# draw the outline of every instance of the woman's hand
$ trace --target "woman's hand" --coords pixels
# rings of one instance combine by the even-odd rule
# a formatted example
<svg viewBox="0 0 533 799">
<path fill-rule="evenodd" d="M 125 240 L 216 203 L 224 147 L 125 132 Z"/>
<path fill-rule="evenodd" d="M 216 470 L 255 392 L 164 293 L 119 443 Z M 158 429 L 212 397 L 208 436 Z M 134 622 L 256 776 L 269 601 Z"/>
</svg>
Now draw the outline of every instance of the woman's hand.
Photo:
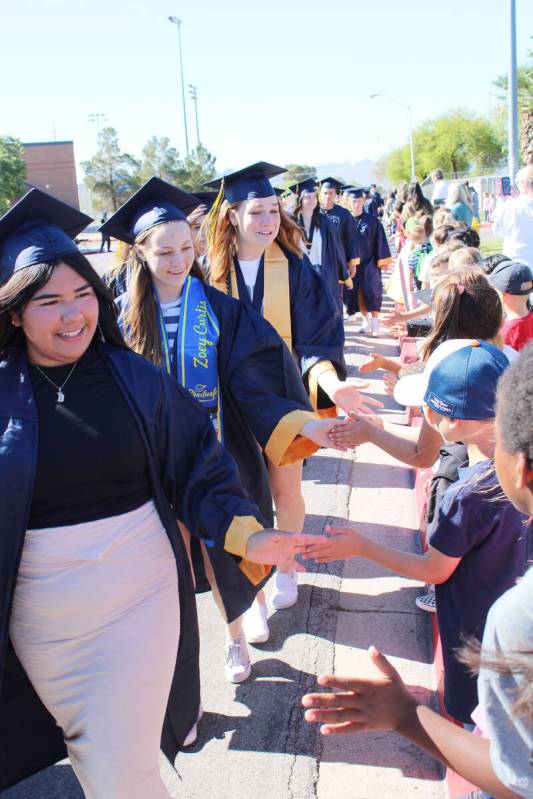
<svg viewBox="0 0 533 799">
<path fill-rule="evenodd" d="M 330 446 L 337 448 L 351 448 L 373 441 L 373 431 L 377 427 L 382 427 L 382 420 L 377 415 L 370 415 L 364 416 L 357 414 L 350 414 L 350 420 L 339 422 L 333 427 L 329 433 Z"/>
<path fill-rule="evenodd" d="M 353 528 L 347 527 L 338 528 L 326 526 L 325 531 L 331 536 L 312 537 L 313 540 L 306 545 L 302 552 L 303 558 L 307 560 L 315 560 L 318 562 L 328 562 L 345 559 L 358 556 L 361 553 L 364 537 Z"/>
<path fill-rule="evenodd" d="M 320 732 L 325 735 L 365 732 L 380 730 L 400 731 L 410 725 L 416 716 L 417 701 L 409 692 L 400 676 L 384 655 L 373 646 L 368 650 L 371 660 L 381 674 L 379 677 L 364 679 L 337 677 L 333 675 L 323 675 L 318 678 L 318 685 L 333 689 L 333 693 L 313 693 L 304 695 L 301 702 L 306 709 L 305 720 L 309 722 L 322 722 Z"/>
<path fill-rule="evenodd" d="M 383 408 L 383 403 L 376 399 L 362 394 L 360 390 L 368 387 L 369 383 L 357 384 L 339 381 L 338 385 L 330 394 L 331 400 L 347 414 L 354 413 L 372 413 L 374 408 Z"/>
<path fill-rule="evenodd" d="M 296 571 L 305 572 L 305 568 L 295 560 L 296 555 L 302 554 L 306 548 L 326 540 L 325 536 L 317 536 L 300 533 L 289 533 L 271 529 L 259 531 L 251 535 L 247 542 L 246 551 L 246 559 L 256 563 L 286 566 Z"/>
<path fill-rule="evenodd" d="M 340 422 L 337 418 L 330 418 L 332 419 L 314 420 L 306 423 L 299 434 L 311 440 L 320 446 L 326 448 L 332 448 L 341 451 L 347 451 L 349 444 L 344 445 L 341 440 L 337 442 L 329 436 L 330 434 Z"/>
<path fill-rule="evenodd" d="M 381 320 L 385 326 L 389 329 L 399 325 L 403 323 L 404 321 L 402 314 L 399 312 L 394 312 L 390 313 L 381 315 Z"/>
</svg>

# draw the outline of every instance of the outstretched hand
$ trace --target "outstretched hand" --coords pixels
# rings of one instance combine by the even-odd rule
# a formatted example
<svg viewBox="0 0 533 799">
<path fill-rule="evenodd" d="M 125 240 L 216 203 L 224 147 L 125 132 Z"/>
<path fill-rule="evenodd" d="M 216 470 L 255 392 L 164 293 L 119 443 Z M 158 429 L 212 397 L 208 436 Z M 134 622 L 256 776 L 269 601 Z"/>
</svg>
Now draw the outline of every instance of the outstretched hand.
<svg viewBox="0 0 533 799">
<path fill-rule="evenodd" d="M 384 356 L 378 353 L 373 353 L 369 358 L 369 359 L 359 366 L 359 371 L 363 373 L 369 372 L 373 372 L 377 370 L 385 368 L 385 361 Z"/>
<path fill-rule="evenodd" d="M 301 430 L 300 435 L 306 437 L 322 447 L 335 449 L 341 451 L 347 451 L 348 445 L 344 444 L 341 440 L 337 441 L 331 437 L 331 433 L 339 423 L 339 418 L 333 418 L 329 419 L 319 419 L 307 422 Z"/>
<path fill-rule="evenodd" d="M 368 387 L 368 383 L 357 384 L 349 382 L 344 382 L 339 385 L 333 393 L 334 394 L 331 398 L 335 403 L 339 407 L 347 414 L 354 413 L 373 413 L 374 408 L 383 408 L 383 402 L 367 395 L 362 394 L 360 390 Z"/>
<path fill-rule="evenodd" d="M 382 418 L 374 414 L 362 415 L 351 412 L 349 420 L 339 421 L 332 428 L 329 433 L 330 446 L 337 448 L 352 448 L 373 441 L 373 432 L 376 427 L 383 427 Z"/>
<path fill-rule="evenodd" d="M 315 560 L 323 563 L 355 557 L 361 554 L 361 546 L 365 538 L 353 528 L 349 527 L 336 527 L 326 526 L 325 531 L 330 536 L 311 536 L 312 540 L 305 546 L 302 552 L 304 559 L 311 560 Z"/>
<path fill-rule="evenodd" d="M 312 693 L 304 695 L 301 702 L 305 708 L 305 721 L 323 723 L 319 731 L 325 735 L 366 732 L 380 730 L 389 730 L 400 731 L 407 726 L 414 715 L 417 705 L 416 699 L 411 695 L 398 672 L 381 652 L 372 646 L 369 650 L 371 661 L 380 673 L 376 678 L 360 679 L 352 677 L 337 677 L 333 675 L 323 675 L 318 678 L 318 684 L 323 687 L 333 689 L 333 693 Z"/>
<path fill-rule="evenodd" d="M 296 555 L 302 555 L 306 548 L 313 544 L 327 539 L 323 536 L 317 536 L 300 533 L 289 533 L 276 530 L 262 530 L 251 535 L 247 542 L 246 551 L 246 559 L 256 563 L 286 566 L 296 571 L 305 572 L 305 567 L 295 560 Z"/>
</svg>

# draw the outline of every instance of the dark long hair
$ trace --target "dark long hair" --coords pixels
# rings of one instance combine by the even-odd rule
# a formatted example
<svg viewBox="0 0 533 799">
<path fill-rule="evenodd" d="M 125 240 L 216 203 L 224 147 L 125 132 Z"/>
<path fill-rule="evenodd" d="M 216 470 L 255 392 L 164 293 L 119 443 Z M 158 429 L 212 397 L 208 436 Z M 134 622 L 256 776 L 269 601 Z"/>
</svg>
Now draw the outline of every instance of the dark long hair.
<svg viewBox="0 0 533 799">
<path fill-rule="evenodd" d="M 4 284 L 0 288 L 0 359 L 5 359 L 16 349 L 24 344 L 24 335 L 22 328 L 14 326 L 11 321 L 11 313 L 21 314 L 36 292 L 43 288 L 50 279 L 55 268 L 62 263 L 70 267 L 94 289 L 99 304 L 99 329 L 94 336 L 102 334 L 106 342 L 115 346 L 127 348 L 117 322 L 117 311 L 111 292 L 100 278 L 86 257 L 80 251 L 62 257 L 58 260 L 27 267 L 17 272 Z"/>
<path fill-rule="evenodd" d="M 292 212 L 292 215 L 297 224 L 300 226 L 300 222 L 299 219 L 302 207 L 302 194 L 299 194 L 296 202 Z M 321 210 L 318 201 L 317 204 L 313 211 L 311 219 L 311 227 L 313 227 L 318 230 L 320 226 L 320 216 Z"/>
<path fill-rule="evenodd" d="M 441 343 L 449 339 L 478 339 L 489 341 L 496 338 L 502 324 L 503 310 L 498 293 L 490 284 L 482 272 L 476 269 L 463 268 L 447 275 L 437 286 L 434 293 L 434 325 L 422 348 L 422 357 L 425 361 Z"/>
</svg>

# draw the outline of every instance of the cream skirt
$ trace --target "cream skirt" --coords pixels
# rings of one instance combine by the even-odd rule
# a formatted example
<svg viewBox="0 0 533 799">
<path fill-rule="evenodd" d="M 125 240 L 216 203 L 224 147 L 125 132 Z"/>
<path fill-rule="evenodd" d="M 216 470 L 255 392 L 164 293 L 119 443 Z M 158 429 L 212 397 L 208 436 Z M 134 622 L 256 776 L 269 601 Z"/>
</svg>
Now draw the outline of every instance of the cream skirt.
<svg viewBox="0 0 533 799">
<path fill-rule="evenodd" d="M 88 799 L 169 799 L 159 772 L 159 752 L 162 727 L 177 654 L 180 620 L 177 569 L 174 553 L 152 501 L 134 511 L 97 521 L 54 528 L 27 531 L 16 587 L 9 632 L 17 655 L 42 702 L 62 728 L 71 763 Z"/>
</svg>

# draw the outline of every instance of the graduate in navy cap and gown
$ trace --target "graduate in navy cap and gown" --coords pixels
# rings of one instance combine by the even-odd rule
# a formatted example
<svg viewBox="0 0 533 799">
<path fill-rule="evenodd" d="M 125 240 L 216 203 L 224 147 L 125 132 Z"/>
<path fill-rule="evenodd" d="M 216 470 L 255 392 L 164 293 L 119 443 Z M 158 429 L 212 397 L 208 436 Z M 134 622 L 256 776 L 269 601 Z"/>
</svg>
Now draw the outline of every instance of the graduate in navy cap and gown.
<svg viewBox="0 0 533 799">
<path fill-rule="evenodd" d="M 339 193 L 347 188 L 339 181 L 331 177 L 320 180 L 320 187 L 319 198 L 321 209 L 331 222 L 337 227 L 346 257 L 348 270 L 351 277 L 355 276 L 356 268 L 360 260 L 360 243 L 358 235 L 349 211 L 337 202 L 339 198 Z"/>
<path fill-rule="evenodd" d="M 321 210 L 318 202 L 316 181 L 311 177 L 288 187 L 297 197 L 292 215 L 304 234 L 304 251 L 312 264 L 325 282 L 338 306 L 342 318 L 342 285 L 352 286 L 352 280 L 348 270 L 346 257 L 338 229 Z"/>
<path fill-rule="evenodd" d="M 193 239 L 196 260 L 201 269 L 204 276 L 207 280 L 209 271 L 207 257 L 207 247 L 206 224 L 207 216 L 213 205 L 218 195 L 217 191 L 204 191 L 191 194 L 194 199 L 194 207 L 187 208 L 183 209 L 191 228 Z"/>
<path fill-rule="evenodd" d="M 0 574 L 0 791 L 67 756 L 87 798 L 169 799 L 158 768 L 160 743 L 171 762 L 196 723 L 199 711 L 198 629 L 192 578 L 186 549 L 177 528 L 178 520 L 214 551 L 231 553 L 237 563 L 254 565 L 291 561 L 306 537 L 269 530 L 258 508 L 241 486 L 235 462 L 219 442 L 209 414 L 172 376 L 127 349 L 119 329 L 112 295 L 71 239 L 92 220 L 56 199 L 34 189 L 0 219 Z"/>
<path fill-rule="evenodd" d="M 220 191 L 220 197 L 211 212 L 208 223 L 208 249 L 212 284 L 223 292 L 239 298 L 264 316 L 274 327 L 294 353 L 313 405 L 321 415 L 336 416 L 336 404 L 346 412 L 365 409 L 380 403 L 361 394 L 353 383 L 345 383 L 346 369 L 343 354 L 344 337 L 337 306 L 301 248 L 302 232 L 285 211 L 269 179 L 287 170 L 262 161 L 208 183 Z M 277 517 L 281 527 L 295 531 L 304 529 L 305 508 L 301 489 L 302 461 L 287 465 L 275 464 L 266 454 Z M 288 607 L 297 602 L 297 581 L 295 571 L 277 569 L 272 603 L 276 609 Z"/>
<path fill-rule="evenodd" d="M 242 484 L 255 500 L 269 524 L 273 524 L 272 500 L 263 451 L 275 465 L 297 462 L 326 443 L 331 422 L 317 419 L 309 402 L 294 361 L 279 335 L 251 306 L 228 297 L 204 283 L 195 256 L 191 227 L 185 216 L 197 199 L 154 176 L 142 187 L 106 222 L 105 231 L 130 245 L 128 290 L 119 300 L 121 307 L 120 321 L 126 340 L 132 349 L 165 369 L 207 409 L 217 434 L 237 462 Z M 191 556 L 195 564 L 200 588 L 204 571 L 227 624 L 226 675 L 231 682 L 242 682 L 252 670 L 244 633 L 252 644 L 268 640 L 267 612 L 263 593 L 242 625 L 241 615 L 250 608 L 271 570 L 246 564 L 219 550 L 203 546 L 200 551 L 192 539 Z"/>
<path fill-rule="evenodd" d="M 381 309 L 383 292 L 381 270 L 392 263 L 392 258 L 384 229 L 379 219 L 363 210 L 364 202 L 364 190 L 352 188 L 347 191 L 350 210 L 361 242 L 361 260 L 358 266 L 353 289 L 344 288 L 344 298 L 347 314 L 353 317 L 359 310 L 363 316 L 363 323 L 356 329 L 358 333 L 368 332 L 373 337 L 377 337 L 379 333 L 379 313 Z"/>
</svg>

